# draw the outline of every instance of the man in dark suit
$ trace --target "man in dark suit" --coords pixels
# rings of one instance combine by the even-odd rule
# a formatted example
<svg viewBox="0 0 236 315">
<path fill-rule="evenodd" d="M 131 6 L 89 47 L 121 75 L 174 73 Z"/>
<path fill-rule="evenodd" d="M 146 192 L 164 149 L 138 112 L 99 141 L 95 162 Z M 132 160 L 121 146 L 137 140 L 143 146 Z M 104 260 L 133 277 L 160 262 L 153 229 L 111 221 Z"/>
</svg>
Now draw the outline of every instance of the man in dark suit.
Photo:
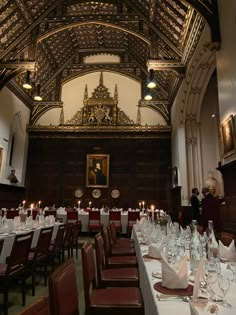
<svg viewBox="0 0 236 315">
<path fill-rule="evenodd" d="M 199 224 L 200 218 L 200 209 L 201 205 L 199 200 L 198 197 L 199 193 L 198 188 L 193 188 L 192 191 L 192 195 L 190 201 L 192 209 L 192 220 L 197 220 Z"/>
</svg>

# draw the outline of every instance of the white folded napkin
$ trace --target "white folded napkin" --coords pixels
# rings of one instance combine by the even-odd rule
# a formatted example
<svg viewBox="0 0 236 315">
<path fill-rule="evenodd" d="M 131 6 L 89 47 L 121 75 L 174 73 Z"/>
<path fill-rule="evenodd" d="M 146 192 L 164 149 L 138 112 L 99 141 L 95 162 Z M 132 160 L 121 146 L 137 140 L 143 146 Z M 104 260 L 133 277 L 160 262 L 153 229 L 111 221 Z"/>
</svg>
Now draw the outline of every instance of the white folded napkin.
<svg viewBox="0 0 236 315">
<path fill-rule="evenodd" d="M 159 246 L 155 244 L 150 244 L 148 248 L 148 255 L 152 257 L 160 259 L 162 254 L 164 255 L 164 247 L 163 245 L 159 245 Z"/>
<path fill-rule="evenodd" d="M 232 240 L 229 246 L 225 246 L 219 239 L 219 253 L 220 259 L 228 261 L 236 261 L 236 257 L 235 242 L 236 241 Z"/>
<path fill-rule="evenodd" d="M 170 265 L 166 259 L 164 255 L 162 255 L 161 258 L 162 279 L 162 286 L 171 289 L 186 289 L 188 286 L 188 277 L 187 260 L 187 256 L 183 257 L 183 259 L 179 262 L 173 265 Z"/>
</svg>

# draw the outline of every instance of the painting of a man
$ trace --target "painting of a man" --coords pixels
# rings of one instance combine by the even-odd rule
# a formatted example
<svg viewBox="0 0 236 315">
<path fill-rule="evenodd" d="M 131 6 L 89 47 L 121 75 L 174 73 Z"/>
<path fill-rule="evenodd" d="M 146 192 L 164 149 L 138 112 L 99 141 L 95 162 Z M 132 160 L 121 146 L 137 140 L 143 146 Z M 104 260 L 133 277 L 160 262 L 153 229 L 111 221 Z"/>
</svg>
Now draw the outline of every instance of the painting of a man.
<svg viewBox="0 0 236 315">
<path fill-rule="evenodd" d="M 93 154 L 89 154 L 91 155 L 87 155 L 87 167 L 86 186 L 89 187 L 108 187 L 109 171 L 109 155 L 105 155 L 99 154 L 97 155 Z"/>
<path fill-rule="evenodd" d="M 223 156 L 226 157 L 230 155 L 235 152 L 234 126 L 233 123 L 233 115 L 231 115 L 222 123 L 221 128 L 222 139 L 223 149 Z"/>
</svg>

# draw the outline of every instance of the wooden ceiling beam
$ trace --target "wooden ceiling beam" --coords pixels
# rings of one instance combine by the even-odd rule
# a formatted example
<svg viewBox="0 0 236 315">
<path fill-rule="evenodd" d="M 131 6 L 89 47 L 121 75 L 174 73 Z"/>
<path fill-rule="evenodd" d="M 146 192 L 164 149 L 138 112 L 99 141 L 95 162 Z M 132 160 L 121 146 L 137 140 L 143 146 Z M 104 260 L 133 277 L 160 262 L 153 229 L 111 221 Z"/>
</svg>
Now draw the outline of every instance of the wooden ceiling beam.
<svg viewBox="0 0 236 315">
<path fill-rule="evenodd" d="M 10 69 L 16 69 L 31 70 L 35 70 L 35 62 L 23 62 L 13 61 L 10 61 L 6 62 L 0 62 L 0 69 L 5 69 L 3 68 Z"/>
<path fill-rule="evenodd" d="M 173 71 L 179 75 L 180 76 L 184 76 L 186 71 L 186 70 L 185 66 L 180 63 L 175 61 L 176 60 L 157 60 L 149 59 L 147 62 L 147 66 L 148 72 L 151 68 L 152 69 L 155 71 L 163 71 L 167 70 L 169 71 Z"/>
<path fill-rule="evenodd" d="M 156 33 L 158 37 L 164 41 L 170 48 L 171 50 L 175 52 L 178 57 L 182 57 L 182 54 L 180 50 L 168 39 L 162 34 L 159 30 L 148 18 L 148 17 L 143 14 L 138 7 L 135 1 L 133 0 L 124 0 L 125 3 L 132 8 L 133 11 L 140 16 L 147 25 Z"/>
<path fill-rule="evenodd" d="M 28 34 L 52 11 L 64 0 L 55 0 L 54 4 L 53 4 L 43 13 L 30 25 L 29 25 L 27 29 L 16 38 L 4 51 L 0 56 L 0 59 L 4 59 Z"/>
</svg>

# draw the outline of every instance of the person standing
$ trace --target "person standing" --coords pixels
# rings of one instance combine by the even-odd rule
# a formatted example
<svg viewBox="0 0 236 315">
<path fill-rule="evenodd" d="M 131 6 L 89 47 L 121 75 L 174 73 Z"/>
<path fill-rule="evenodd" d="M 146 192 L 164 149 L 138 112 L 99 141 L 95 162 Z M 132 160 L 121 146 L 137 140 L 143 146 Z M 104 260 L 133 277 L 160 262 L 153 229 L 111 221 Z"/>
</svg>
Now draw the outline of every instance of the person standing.
<svg viewBox="0 0 236 315">
<path fill-rule="evenodd" d="M 200 212 L 201 204 L 199 199 L 198 198 L 199 193 L 198 188 L 193 188 L 192 191 L 192 195 L 190 199 L 190 201 L 192 209 L 192 220 L 197 220 L 199 224 L 200 220 Z"/>
</svg>

